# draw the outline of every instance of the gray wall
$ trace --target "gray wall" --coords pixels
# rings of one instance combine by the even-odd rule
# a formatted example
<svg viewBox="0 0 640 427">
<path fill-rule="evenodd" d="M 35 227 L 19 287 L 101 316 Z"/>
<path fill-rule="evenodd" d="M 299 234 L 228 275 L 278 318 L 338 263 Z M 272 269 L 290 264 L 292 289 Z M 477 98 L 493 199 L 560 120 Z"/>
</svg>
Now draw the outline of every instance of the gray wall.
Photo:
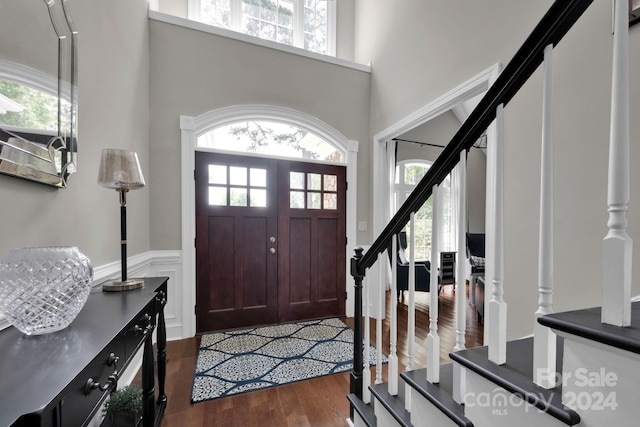
<svg viewBox="0 0 640 427">
<path fill-rule="evenodd" d="M 78 173 L 71 176 L 68 189 L 56 189 L 6 176 L 0 176 L 0 218 L 0 255 L 15 247 L 59 245 L 76 245 L 97 265 L 120 260 L 119 232 L 120 222 L 117 192 L 99 187 L 96 182 L 101 149 L 107 147 L 132 149 L 138 151 L 145 176 L 149 176 L 149 113 L 148 66 L 149 62 L 147 5 L 145 0 L 113 0 L 106 2 L 73 0 L 69 2 L 72 16 L 79 32 L 78 66 L 79 70 L 79 156 Z M 153 182 L 148 187 L 131 193 L 128 199 L 129 247 L 130 255 L 146 251 L 150 248 L 148 213 L 149 197 Z M 30 31 L 20 32 L 20 44 L 8 45 L 7 50 L 29 44 Z"/>
<path fill-rule="evenodd" d="M 150 214 L 151 228 L 151 247 L 156 250 L 181 248 L 180 211 L 180 138 L 179 115 L 196 116 L 217 108 L 245 104 L 267 104 L 288 107 L 319 118 L 339 131 L 349 139 L 360 142 L 358 183 L 362 190 L 358 192 L 358 218 L 366 220 L 369 209 L 369 156 L 368 139 L 369 73 L 330 64 L 299 56 L 156 21 L 150 21 L 151 73 L 151 145 L 152 161 L 150 175 L 152 181 Z M 368 235 L 364 233 L 357 238 L 366 241 Z"/>
<path fill-rule="evenodd" d="M 550 0 L 535 2 L 515 2 L 507 0 L 469 1 L 407 0 L 388 8 L 388 3 L 380 0 L 358 0 L 356 4 L 356 60 L 362 62 L 372 61 L 371 134 L 379 132 L 497 62 L 506 64 L 551 4 Z M 557 311 L 596 305 L 601 303 L 602 245 L 607 220 L 606 187 L 609 129 L 612 44 L 611 25 L 611 1 L 595 2 L 556 49 L 554 79 L 555 95 L 555 239 L 555 286 L 554 305 Z M 541 106 L 541 71 L 539 70 L 505 109 L 505 298 L 509 305 L 509 336 L 516 337 L 531 333 L 537 301 L 537 288 Z M 631 78 L 631 165 L 640 163 L 638 144 L 640 131 L 640 80 Z M 636 242 L 640 239 L 640 216 L 638 210 L 640 186 L 633 185 L 629 210 L 629 233 Z M 640 25 L 630 28 L 631 76 L 640 74 Z M 633 262 L 636 273 L 640 267 L 640 252 L 635 250 Z M 631 183 L 639 183 L 638 168 L 631 168 Z M 636 281 L 631 294 L 640 294 L 640 282 Z"/>
</svg>

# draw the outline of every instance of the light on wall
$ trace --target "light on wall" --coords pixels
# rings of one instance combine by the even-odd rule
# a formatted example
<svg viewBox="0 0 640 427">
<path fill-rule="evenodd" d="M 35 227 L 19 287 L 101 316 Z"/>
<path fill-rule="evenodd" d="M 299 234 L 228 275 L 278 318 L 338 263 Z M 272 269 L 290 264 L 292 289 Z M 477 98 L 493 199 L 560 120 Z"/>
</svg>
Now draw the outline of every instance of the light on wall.
<svg viewBox="0 0 640 427">
<path fill-rule="evenodd" d="M 103 284 L 103 291 L 121 291 L 135 289 L 139 288 L 143 286 L 143 281 L 139 279 L 127 279 L 127 250 L 126 227 L 126 195 L 128 191 L 144 187 L 145 183 L 136 152 L 126 150 L 116 149 L 103 149 L 98 176 L 98 184 L 104 187 L 117 190 L 119 194 L 121 217 L 121 260 L 122 280 L 110 282 Z"/>
</svg>

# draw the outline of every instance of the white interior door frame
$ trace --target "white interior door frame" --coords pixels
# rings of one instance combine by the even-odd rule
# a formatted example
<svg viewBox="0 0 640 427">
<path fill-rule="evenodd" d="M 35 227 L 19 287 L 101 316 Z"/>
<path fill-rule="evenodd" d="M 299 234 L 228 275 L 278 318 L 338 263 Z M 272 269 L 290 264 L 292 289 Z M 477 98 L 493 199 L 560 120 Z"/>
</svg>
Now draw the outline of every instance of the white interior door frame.
<svg viewBox="0 0 640 427">
<path fill-rule="evenodd" d="M 393 191 L 386 179 L 386 172 L 391 165 L 386 164 L 385 145 L 388 141 L 403 134 L 412 129 L 425 123 L 450 110 L 455 110 L 460 104 L 485 92 L 495 82 L 501 71 L 500 63 L 496 63 L 443 95 L 375 135 L 373 139 L 373 228 L 374 236 L 378 236 L 389 220 L 385 214 L 390 208 L 384 204 L 386 199 L 382 193 L 386 191 L 388 195 Z M 490 249 L 494 214 L 491 201 L 494 195 L 494 189 L 492 185 L 487 185 L 487 198 L 485 228 L 487 249 Z M 368 282 L 375 290 L 380 286 L 386 286 L 387 266 L 379 264 L 371 269 Z M 495 154 L 493 150 L 487 150 L 487 183 L 492 182 L 492 173 L 489 167 L 495 160 L 490 158 Z M 492 123 L 487 132 L 487 147 L 495 145 L 496 133 Z M 384 307 L 372 307 L 372 313 L 385 313 Z M 490 270 L 491 261 L 487 259 L 486 270 Z M 491 289 L 485 289 L 490 295 Z"/>
</svg>

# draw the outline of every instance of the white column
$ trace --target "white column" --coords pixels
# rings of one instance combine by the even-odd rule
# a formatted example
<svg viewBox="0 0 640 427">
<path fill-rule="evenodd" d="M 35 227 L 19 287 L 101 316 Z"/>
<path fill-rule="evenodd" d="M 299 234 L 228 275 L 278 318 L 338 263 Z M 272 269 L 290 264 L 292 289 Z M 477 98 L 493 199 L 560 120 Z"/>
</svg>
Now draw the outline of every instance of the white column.
<svg viewBox="0 0 640 427">
<path fill-rule="evenodd" d="M 408 288 L 409 292 L 407 330 L 408 360 L 406 371 L 413 370 L 414 360 L 415 328 L 415 227 L 414 218 L 415 214 L 412 212 L 410 215 L 410 233 L 408 237 L 408 243 L 410 252 L 409 263 L 409 279 Z"/>
<path fill-rule="evenodd" d="M 431 199 L 432 201 L 432 229 L 431 252 L 430 263 L 431 267 L 430 272 L 430 280 L 429 333 L 426 340 L 427 356 L 427 381 L 434 383 L 439 383 L 440 363 L 440 356 L 439 352 L 440 346 L 440 338 L 437 331 L 438 313 L 438 278 L 439 246 L 437 235 L 439 202 L 438 204 L 438 186 L 433 186 Z"/>
<path fill-rule="evenodd" d="M 363 372 L 362 391 L 363 401 L 367 404 L 371 402 L 371 394 L 369 388 L 371 384 L 370 353 L 369 349 L 370 347 L 370 318 L 371 314 L 370 310 L 371 304 L 371 288 L 366 275 L 363 280 L 364 327 L 363 334 L 364 347 L 363 362 Z"/>
<path fill-rule="evenodd" d="M 556 357 L 556 334 L 549 328 L 538 323 L 538 317 L 553 313 L 552 303 L 553 281 L 553 248 L 553 164 L 552 88 L 552 71 L 553 45 L 549 44 L 544 51 L 544 72 L 543 95 L 541 167 L 540 214 L 538 291 L 538 308 L 535 314 L 534 325 L 534 352 L 533 377 L 536 384 L 547 389 L 555 387 Z"/>
<path fill-rule="evenodd" d="M 378 384 L 382 383 L 382 354 L 383 350 L 382 333 L 382 322 L 385 317 L 384 308 L 385 307 L 384 298 L 386 287 L 382 282 L 377 289 L 377 304 L 379 308 L 379 312 L 376 318 L 376 346 L 377 350 L 376 367 L 376 374 L 375 383 Z M 386 256 L 385 252 L 378 254 L 378 263 L 386 266 Z"/>
<path fill-rule="evenodd" d="M 458 235 L 456 263 L 456 285 L 457 289 L 456 296 L 456 343 L 453 350 L 458 351 L 465 349 L 466 318 L 466 270 L 465 266 L 466 252 L 466 178 L 466 149 L 460 153 L 460 161 L 457 167 L 459 197 L 458 204 L 458 216 L 457 233 Z"/>
<path fill-rule="evenodd" d="M 629 5 L 627 1 L 615 0 L 612 93 L 608 185 L 608 233 L 604 239 L 602 322 L 618 326 L 629 326 L 631 322 L 631 303 L 630 299 L 632 268 L 632 256 L 633 242 L 626 232 L 627 224 L 626 214 L 628 207 L 630 189 L 629 166 L 629 88 L 628 19 Z"/>
<path fill-rule="evenodd" d="M 388 359 L 388 393 L 394 396 L 398 394 L 398 376 L 399 374 L 397 352 L 397 235 L 394 235 L 392 243 L 392 253 L 391 257 L 392 269 L 392 273 L 390 303 L 390 309 L 391 313 L 390 318 L 390 353 Z"/>
<path fill-rule="evenodd" d="M 503 298 L 504 252 L 504 242 L 503 233 L 504 225 L 503 221 L 504 165 L 504 143 L 503 120 L 503 104 L 497 107 L 496 118 L 497 137 L 496 142 L 495 185 L 494 208 L 495 215 L 494 234 L 495 238 L 493 249 L 494 268 L 492 281 L 493 287 L 492 297 L 488 307 L 490 313 L 489 338 L 488 346 L 489 360 L 497 364 L 505 364 L 506 358 L 507 306 Z"/>
</svg>

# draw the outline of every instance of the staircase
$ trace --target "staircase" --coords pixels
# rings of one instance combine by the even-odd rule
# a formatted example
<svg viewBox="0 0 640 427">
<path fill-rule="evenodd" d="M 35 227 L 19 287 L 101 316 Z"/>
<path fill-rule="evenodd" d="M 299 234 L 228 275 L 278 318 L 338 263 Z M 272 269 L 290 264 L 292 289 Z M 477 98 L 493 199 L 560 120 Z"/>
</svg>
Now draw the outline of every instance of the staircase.
<svg viewBox="0 0 640 427">
<path fill-rule="evenodd" d="M 367 362 L 363 361 L 363 337 L 369 337 L 367 311 L 364 322 L 355 321 L 354 359 L 349 400 L 351 404 L 350 424 L 356 426 L 489 426 L 493 427 L 564 426 L 637 426 L 640 418 L 640 406 L 636 392 L 640 379 L 640 304 L 630 300 L 632 242 L 626 232 L 626 213 L 629 196 L 628 1 L 615 1 L 614 45 L 608 203 L 609 209 L 608 232 L 603 241 L 603 306 L 554 314 L 552 307 L 553 276 L 553 160 L 551 83 L 554 48 L 590 5 L 593 0 L 556 0 L 410 196 L 367 251 L 357 247 L 350 264 L 355 284 L 355 319 L 363 319 L 363 285 L 366 273 L 378 262 L 386 262 L 382 255 L 389 247 L 395 255 L 396 236 L 413 218 L 413 214 L 433 195 L 438 193 L 440 183 L 455 169 L 464 183 L 466 152 L 490 126 L 496 127 L 497 143 L 489 149 L 495 173 L 487 189 L 495 216 L 487 222 L 487 274 L 485 282 L 491 298 L 486 305 L 486 346 L 466 350 L 464 340 L 465 292 L 457 292 L 456 346 L 450 354 L 452 362 L 441 365 L 439 360 L 438 307 L 437 292 L 431 292 L 429 334 L 426 341 L 427 369 L 413 369 L 413 342 L 409 343 L 408 371 L 397 373 L 395 303 L 391 297 L 389 381 L 383 384 L 380 373 L 372 386 Z M 503 298 L 503 175 L 502 130 L 503 110 L 541 63 L 544 68 L 542 150 L 540 210 L 540 266 L 538 309 L 532 316 L 535 321 L 533 336 L 507 342 L 506 302 Z M 434 272 L 438 264 L 438 197 L 433 197 L 432 264 Z M 411 314 L 415 280 L 409 275 L 409 309 Z M 459 205 L 459 217 L 464 219 L 464 188 L 462 184 Z M 456 277 L 466 277 L 464 264 L 459 261 Z M 437 274 L 431 274 L 431 289 L 437 289 Z M 465 236 L 464 221 L 460 221 L 458 236 Z M 464 248 L 464 239 L 459 237 L 458 248 Z M 395 283 L 391 283 L 391 296 L 396 294 Z M 414 326 L 409 315 L 409 335 Z M 415 268 L 413 257 L 410 261 L 410 272 Z M 409 236 L 411 246 L 415 236 Z"/>
</svg>

